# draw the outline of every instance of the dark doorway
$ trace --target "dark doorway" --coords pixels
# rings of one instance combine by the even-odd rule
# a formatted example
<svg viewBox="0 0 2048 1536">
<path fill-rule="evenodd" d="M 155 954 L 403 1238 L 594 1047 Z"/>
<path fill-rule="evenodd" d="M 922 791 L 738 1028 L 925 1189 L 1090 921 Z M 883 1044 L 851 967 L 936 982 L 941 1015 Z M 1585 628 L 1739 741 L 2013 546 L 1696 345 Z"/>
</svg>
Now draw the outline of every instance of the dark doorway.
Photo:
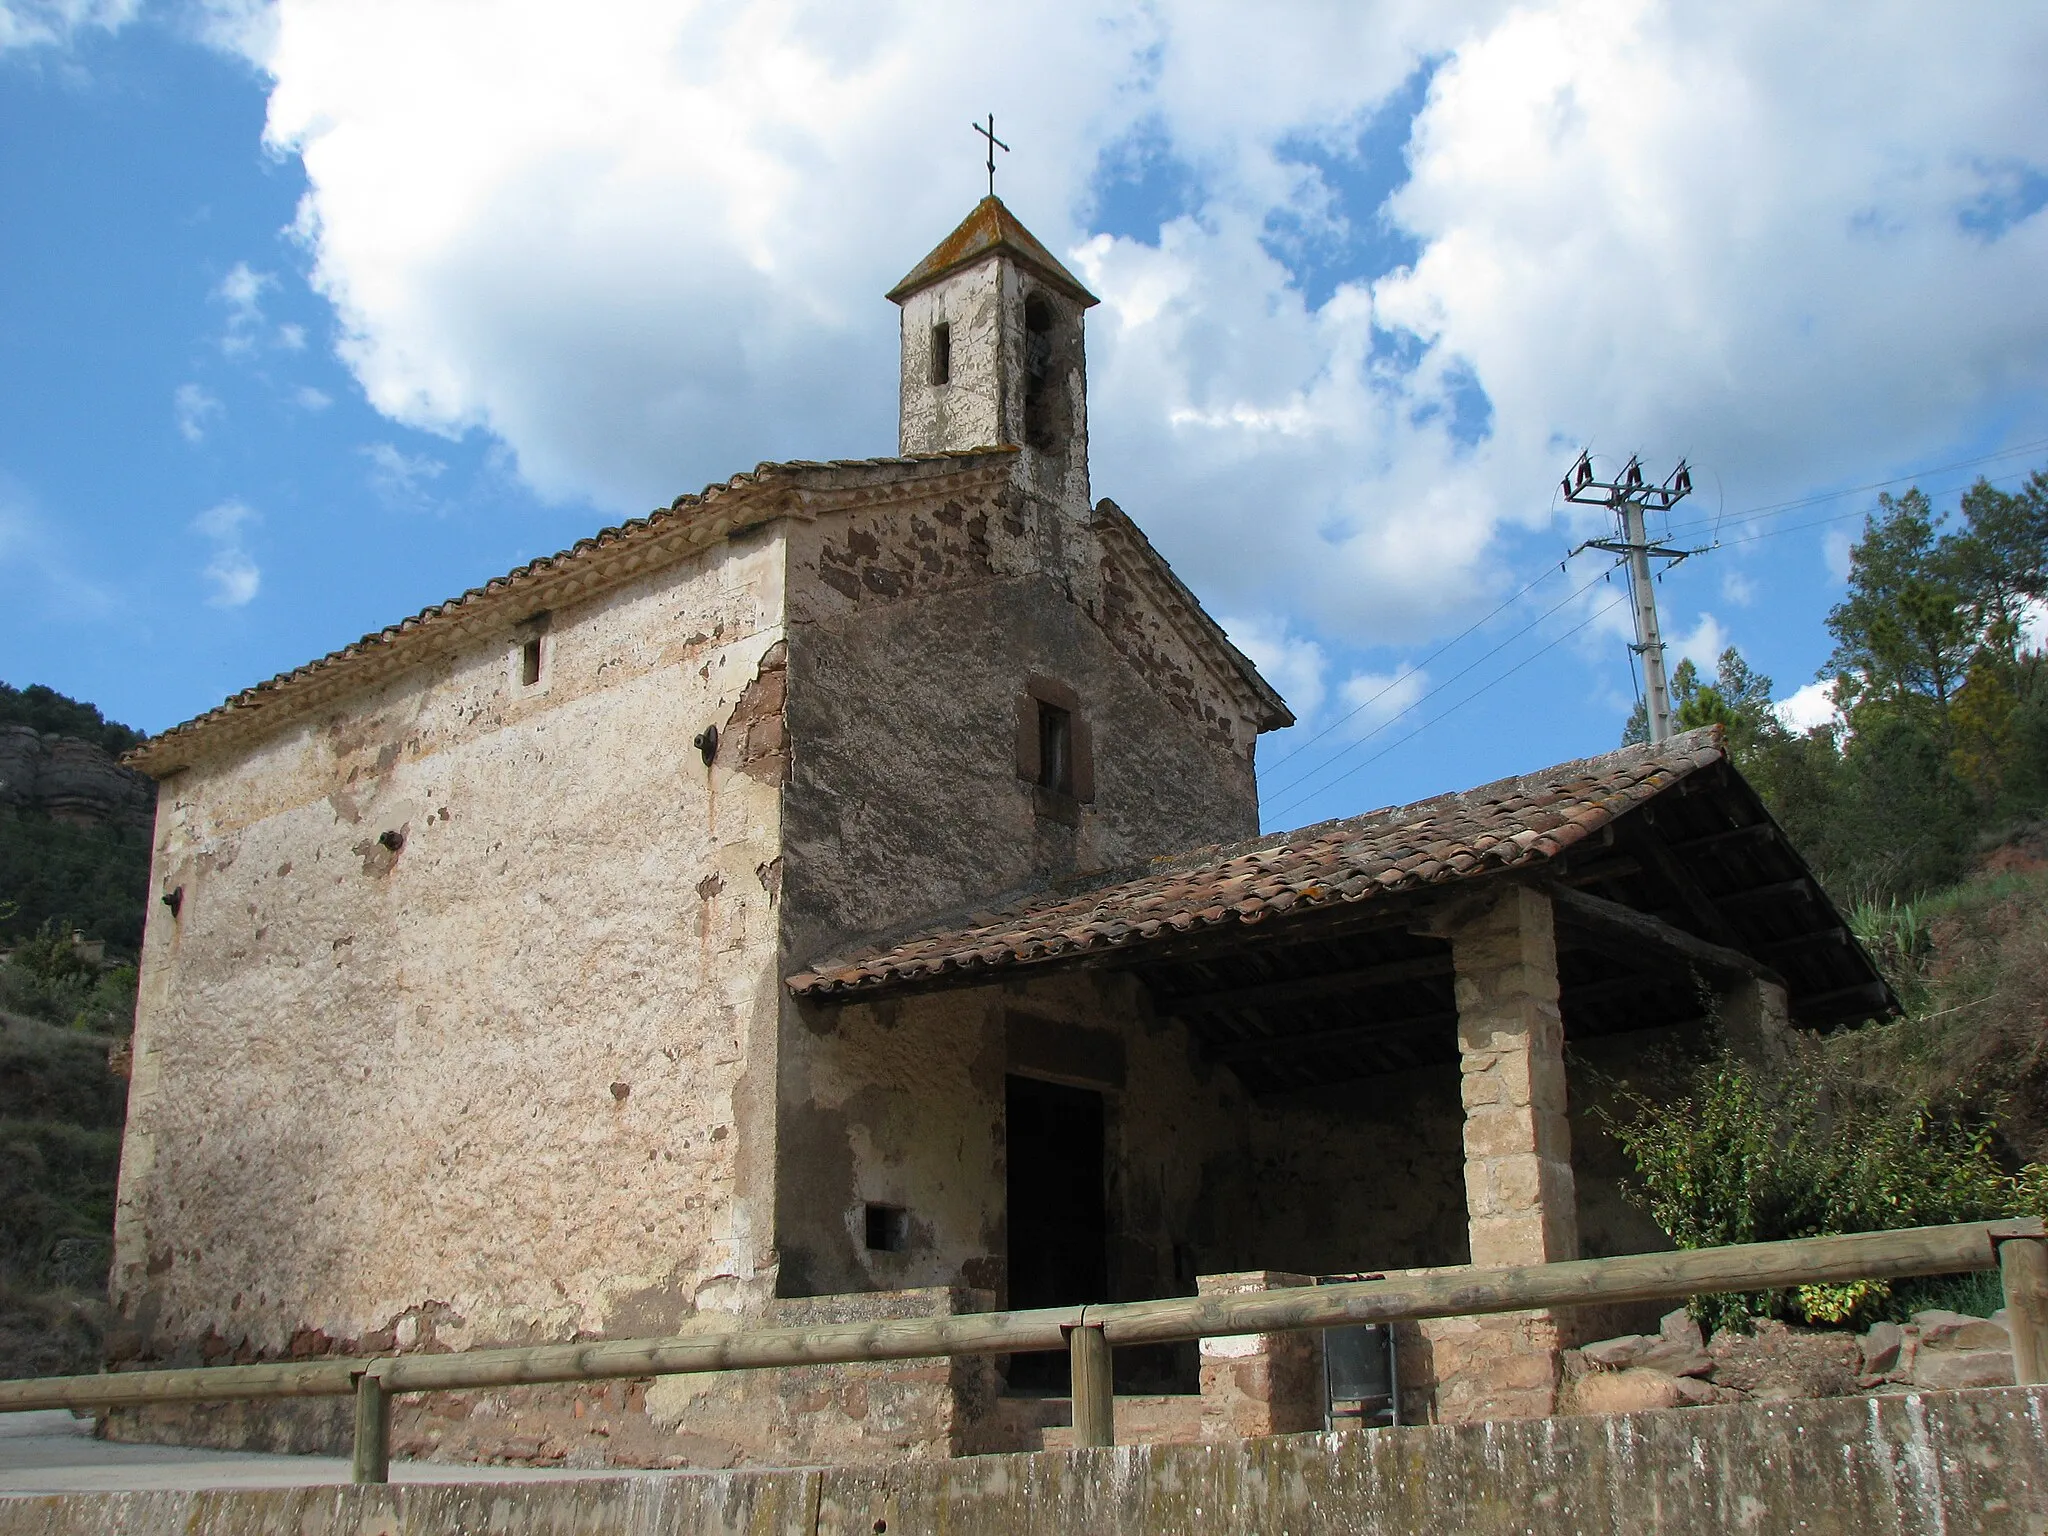
<svg viewBox="0 0 2048 1536">
<path fill-rule="evenodd" d="M 1101 1093 L 1011 1075 L 1006 1091 L 1009 1307 L 1023 1309 L 1095 1302 L 1107 1300 L 1107 1214 L 1105 1196 L 1105 1109 Z M 1013 1390 L 1065 1392 L 1069 1387 L 1068 1360 L 1063 1353 L 1012 1356 L 1008 1376 Z"/>
</svg>

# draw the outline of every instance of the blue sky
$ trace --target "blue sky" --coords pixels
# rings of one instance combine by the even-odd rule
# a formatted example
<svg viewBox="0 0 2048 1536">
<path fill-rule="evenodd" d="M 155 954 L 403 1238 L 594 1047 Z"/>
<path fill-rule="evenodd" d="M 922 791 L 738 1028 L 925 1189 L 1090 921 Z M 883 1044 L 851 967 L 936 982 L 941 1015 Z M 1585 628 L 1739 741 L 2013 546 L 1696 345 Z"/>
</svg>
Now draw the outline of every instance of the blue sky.
<svg viewBox="0 0 2048 1536">
<path fill-rule="evenodd" d="M 2048 460 L 2048 129 L 2037 105 L 2048 27 L 2007 6 L 1961 7 L 1935 39 L 1911 11 L 1878 6 L 1855 37 L 1828 27 L 1824 7 L 1730 6 L 1710 17 L 1640 2 L 1276 7 L 1250 32 L 1231 7 L 1053 6 L 988 64 L 987 15 L 908 3 L 856 35 L 829 6 L 619 7 L 599 23 L 509 0 L 482 39 L 461 6 L 0 1 L 0 378 L 0 680 L 48 683 L 152 731 L 590 531 L 766 459 L 891 451 L 895 312 L 879 295 L 972 205 L 983 173 L 967 119 L 991 108 L 1010 143 L 1000 190 L 1106 299 L 1090 320 L 1095 488 L 1135 516 L 1305 718 L 1261 749 L 1269 824 L 1293 826 L 1611 747 L 1634 696 L 1616 587 L 1566 550 L 1597 528 L 1557 516 L 1552 487 L 1580 445 L 1662 471 L 1689 456 L 1699 490 L 1674 518 L 1677 541 L 1721 547 L 1670 572 L 1659 591 L 1668 635 L 1701 656 L 1734 642 L 1789 695 L 1814 677 L 1863 487 L 1916 477 L 1945 504 L 1979 472 L 2009 482 Z M 1624 100 L 1598 86 L 1621 68 L 1647 84 Z"/>
</svg>

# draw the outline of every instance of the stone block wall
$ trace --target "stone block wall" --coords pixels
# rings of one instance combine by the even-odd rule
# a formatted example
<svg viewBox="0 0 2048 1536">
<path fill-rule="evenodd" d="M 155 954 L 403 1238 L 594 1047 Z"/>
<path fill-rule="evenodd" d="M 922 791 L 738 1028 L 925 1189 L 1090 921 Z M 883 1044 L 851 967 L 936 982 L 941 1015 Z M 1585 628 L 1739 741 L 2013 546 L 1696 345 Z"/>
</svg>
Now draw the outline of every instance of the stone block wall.
<svg viewBox="0 0 2048 1536">
<path fill-rule="evenodd" d="M 691 739 L 780 676 L 785 548 L 772 527 L 497 631 L 485 630 L 318 713 L 200 759 L 166 779 L 160 801 L 115 1235 L 110 1353 L 122 1363 L 220 1363 L 402 1348 L 427 1317 L 442 1348 L 661 1332 L 700 1308 L 729 1309 L 769 1283 L 778 932 L 779 774 L 701 757 Z M 766 722 L 759 709 L 738 736 L 751 744 Z"/>
<path fill-rule="evenodd" d="M 1004 1536 L 1180 1536 L 1184 1533 L 1474 1533 L 1479 1536 L 1575 1536 L 1591 1530 L 1653 1535 L 1741 1529 L 1748 1536 L 1935 1536 L 1948 1531 L 2033 1536 L 2048 1525 L 2048 1388 L 2008 1389 L 1869 1399 L 1798 1401 L 1552 1421 L 1196 1445 L 1126 1446 L 1069 1453 L 843 1469 L 496 1483 L 156 1492 L 0 1499 L 0 1536 L 86 1536 L 116 1529 L 137 1536 L 325 1536 L 376 1531 L 422 1536 L 487 1530 L 507 1536 L 600 1531 L 620 1536 L 841 1536 L 942 1531 Z"/>
</svg>

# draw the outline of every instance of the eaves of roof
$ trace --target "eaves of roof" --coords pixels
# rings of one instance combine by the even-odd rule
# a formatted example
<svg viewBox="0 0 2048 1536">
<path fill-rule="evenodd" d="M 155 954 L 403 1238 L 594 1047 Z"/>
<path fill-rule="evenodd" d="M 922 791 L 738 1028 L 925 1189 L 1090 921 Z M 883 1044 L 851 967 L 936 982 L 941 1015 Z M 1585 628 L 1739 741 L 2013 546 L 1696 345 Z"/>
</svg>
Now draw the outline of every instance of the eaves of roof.
<svg viewBox="0 0 2048 1536">
<path fill-rule="evenodd" d="M 1248 693 L 1246 712 L 1260 733 L 1294 726 L 1296 719 L 1280 694 L 1263 677 L 1249 657 L 1239 650 L 1139 527 L 1117 504 L 1105 497 L 1095 508 L 1098 533 L 1109 543 L 1134 558 L 1134 568 L 1159 589 L 1152 594 L 1156 607 L 1181 629 L 1183 638 L 1199 654 L 1207 654 L 1227 678 L 1235 678 Z"/>
<path fill-rule="evenodd" d="M 545 610 L 561 608 L 683 559 L 748 528 L 788 516 L 810 518 L 835 510 L 884 503 L 911 490 L 927 491 L 1008 474 L 1018 450 L 1007 447 L 956 453 L 819 462 L 765 463 L 641 517 L 601 531 L 564 551 L 533 561 L 313 661 L 240 692 L 214 709 L 151 738 L 124 756 L 124 763 L 162 780 L 206 755 L 246 743 L 478 636 L 506 628 Z"/>
<path fill-rule="evenodd" d="M 1039 895 L 994 921 L 935 929 L 849 958 L 822 959 L 786 979 L 789 990 L 799 997 L 840 1003 L 910 985 L 973 985 L 1035 966 L 1076 961 L 1228 925 L 1249 925 L 1309 910 L 1373 901 L 1519 870 L 1533 871 L 1695 773 L 1727 760 L 1718 726 L 1679 735 L 1656 747 L 1638 746 L 1404 806 L 1156 861 L 1145 871 L 1074 894 Z"/>
</svg>

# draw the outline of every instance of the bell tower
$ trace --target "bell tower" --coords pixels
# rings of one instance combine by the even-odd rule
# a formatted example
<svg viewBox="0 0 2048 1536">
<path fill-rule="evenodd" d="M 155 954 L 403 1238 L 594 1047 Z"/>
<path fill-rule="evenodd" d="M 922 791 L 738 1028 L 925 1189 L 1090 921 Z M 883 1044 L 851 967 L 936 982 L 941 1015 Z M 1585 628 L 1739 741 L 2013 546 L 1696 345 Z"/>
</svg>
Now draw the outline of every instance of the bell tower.
<svg viewBox="0 0 2048 1536">
<path fill-rule="evenodd" d="M 901 403 L 899 449 L 905 456 L 1013 445 L 1023 450 L 1027 476 L 1036 487 L 1080 518 L 1089 515 L 1084 314 L 1099 301 L 991 194 L 886 296 L 901 308 Z"/>
</svg>

